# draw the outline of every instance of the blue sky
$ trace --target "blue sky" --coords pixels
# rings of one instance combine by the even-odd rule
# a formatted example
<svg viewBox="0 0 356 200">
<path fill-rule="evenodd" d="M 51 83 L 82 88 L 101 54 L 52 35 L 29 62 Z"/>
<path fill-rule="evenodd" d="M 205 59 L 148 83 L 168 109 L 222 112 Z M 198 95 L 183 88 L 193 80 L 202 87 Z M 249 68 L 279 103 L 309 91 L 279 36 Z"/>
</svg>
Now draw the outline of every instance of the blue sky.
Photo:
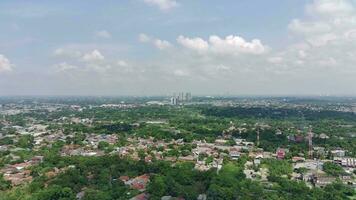
<svg viewBox="0 0 356 200">
<path fill-rule="evenodd" d="M 356 23 L 355 0 L 273 0 L 269 1 L 253 0 L 230 1 L 184 0 L 141 0 L 101 1 L 97 0 L 83 1 L 5 0 L 0 2 L 0 22 L 2 29 L 0 33 L 0 95 L 65 95 L 69 94 L 92 95 L 150 95 L 167 94 L 179 91 L 190 91 L 196 94 L 242 94 L 261 95 L 342 94 L 355 95 L 355 86 L 350 86 L 354 79 L 351 75 L 355 74 L 353 55 L 356 51 L 353 45 L 356 39 Z M 331 83 L 330 79 L 336 80 Z"/>
</svg>

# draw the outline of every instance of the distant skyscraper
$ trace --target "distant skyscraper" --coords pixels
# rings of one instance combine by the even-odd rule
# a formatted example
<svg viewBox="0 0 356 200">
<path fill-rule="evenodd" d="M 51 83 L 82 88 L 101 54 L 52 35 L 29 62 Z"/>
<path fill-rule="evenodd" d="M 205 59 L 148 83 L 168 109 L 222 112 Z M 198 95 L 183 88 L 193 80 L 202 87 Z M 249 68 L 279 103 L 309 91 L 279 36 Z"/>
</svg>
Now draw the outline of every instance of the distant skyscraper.
<svg viewBox="0 0 356 200">
<path fill-rule="evenodd" d="M 191 101 L 192 100 L 192 96 L 190 92 L 187 92 L 185 96 L 185 100 L 187 101 Z"/>
<path fill-rule="evenodd" d="M 180 94 L 179 92 L 178 100 L 179 102 L 183 102 L 184 100 L 184 94 L 182 91 Z"/>
<path fill-rule="evenodd" d="M 178 104 L 178 100 L 177 97 L 173 96 L 172 98 L 171 96 L 171 105 L 177 105 Z"/>
<path fill-rule="evenodd" d="M 170 100 L 171 100 L 171 104 L 173 105 L 177 105 L 181 103 L 188 102 L 192 100 L 192 96 L 190 92 L 185 93 L 183 92 L 179 92 L 177 96 L 176 97 L 176 93 L 173 93 L 173 95 Z"/>
</svg>

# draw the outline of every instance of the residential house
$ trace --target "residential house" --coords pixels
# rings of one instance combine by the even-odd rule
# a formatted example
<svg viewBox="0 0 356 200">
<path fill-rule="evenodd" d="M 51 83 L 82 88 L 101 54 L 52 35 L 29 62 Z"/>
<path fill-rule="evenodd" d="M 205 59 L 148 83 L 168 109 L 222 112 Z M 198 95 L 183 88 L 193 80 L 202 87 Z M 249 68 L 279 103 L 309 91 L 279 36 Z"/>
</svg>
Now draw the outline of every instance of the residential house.
<svg viewBox="0 0 356 200">
<path fill-rule="evenodd" d="M 318 187 L 324 187 L 329 184 L 330 184 L 336 180 L 336 178 L 335 177 L 327 176 L 314 176 L 313 181 L 314 185 Z"/>
<path fill-rule="evenodd" d="M 345 157 L 345 150 L 339 149 L 335 150 L 332 150 L 331 153 L 333 157 Z"/>
<path fill-rule="evenodd" d="M 278 148 L 276 152 L 276 158 L 279 159 L 284 159 L 286 154 L 286 150 L 282 148 Z"/>
</svg>

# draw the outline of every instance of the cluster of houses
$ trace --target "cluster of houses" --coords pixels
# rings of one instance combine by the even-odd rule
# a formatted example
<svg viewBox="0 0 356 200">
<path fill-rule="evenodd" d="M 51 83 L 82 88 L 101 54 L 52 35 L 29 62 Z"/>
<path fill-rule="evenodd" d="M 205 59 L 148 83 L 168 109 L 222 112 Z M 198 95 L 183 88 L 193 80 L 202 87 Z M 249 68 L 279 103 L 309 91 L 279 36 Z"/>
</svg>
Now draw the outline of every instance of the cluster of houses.
<svg viewBox="0 0 356 200">
<path fill-rule="evenodd" d="M 126 156 L 136 160 L 141 159 L 139 152 L 144 152 L 144 161 L 149 162 L 156 160 L 164 160 L 174 162 L 191 162 L 195 163 L 195 169 L 205 171 L 215 167 L 219 171 L 222 167 L 224 158 L 235 160 L 239 159 L 241 155 L 246 155 L 253 159 L 252 165 L 259 165 L 262 159 L 268 158 L 285 159 L 288 149 L 282 148 L 278 148 L 275 153 L 263 151 L 263 149 L 256 148 L 253 142 L 249 142 L 243 139 L 234 139 L 234 145 L 229 144 L 227 139 L 222 138 L 216 139 L 212 144 L 205 141 L 194 141 L 190 143 L 186 143 L 182 139 L 169 141 L 157 140 L 153 138 L 139 138 L 133 137 L 128 139 L 127 145 L 115 148 L 110 154 L 116 154 L 120 156 Z M 105 155 L 104 151 L 98 148 L 100 142 L 104 142 L 110 145 L 115 146 L 119 140 L 116 134 L 87 134 L 82 145 L 68 144 L 63 147 L 60 152 L 61 156 L 100 156 Z M 329 182 L 334 181 L 333 177 L 329 177 L 322 173 L 322 164 L 326 161 L 307 160 L 303 157 L 292 157 L 294 170 L 301 168 L 308 170 L 304 174 L 294 172 L 292 177 L 297 180 L 302 180 L 318 186 L 322 186 Z M 69 137 L 74 137 L 74 134 L 65 135 L 59 129 L 55 134 L 51 133 L 47 130 L 47 126 L 39 124 L 35 124 L 27 128 L 17 126 L 13 127 L 20 135 L 31 134 L 34 138 L 35 148 L 44 145 L 48 145 L 59 140 L 65 141 Z M 12 166 L 7 166 L 2 172 L 14 185 L 31 180 L 31 176 L 28 170 L 18 170 L 28 168 L 28 162 Z M 336 149 L 329 152 L 333 157 L 332 162 L 336 163 L 345 168 L 346 171 L 351 172 L 356 166 L 356 162 L 355 158 L 345 157 L 346 153 L 341 149 Z M 246 177 L 253 179 L 257 177 L 263 178 L 259 180 L 265 180 L 268 173 L 268 169 L 253 170 L 249 169 L 249 162 L 245 171 Z M 170 155 L 169 152 L 188 144 L 192 146 L 191 151 L 187 154 Z M 314 147 L 313 152 L 317 155 L 326 155 L 325 148 L 321 147 Z M 350 177 L 341 177 L 348 183 L 354 183 Z M 293 141 L 304 140 L 305 138 L 294 137 Z M 7 145 L 3 145 L 0 149 L 6 149 Z M 245 131 L 234 128 L 229 129 L 235 129 L 239 131 Z M 10 137 L 16 139 L 16 135 Z"/>
<path fill-rule="evenodd" d="M 143 174 L 143 175 L 133 178 L 131 178 L 127 176 L 121 176 L 119 179 L 125 183 L 125 185 L 127 185 L 131 187 L 129 188 L 135 189 L 141 192 L 145 191 L 147 185 L 150 180 L 150 176 L 147 174 Z"/>
<path fill-rule="evenodd" d="M 313 185 L 314 186 L 323 187 L 334 182 L 338 178 L 344 183 L 356 187 L 356 180 L 354 179 L 352 174 L 356 167 L 355 162 L 356 164 L 356 159 L 347 157 L 335 157 L 335 155 L 345 155 L 343 150 L 335 150 L 333 154 L 334 156 L 332 160 L 306 159 L 298 157 L 292 157 L 294 171 L 293 175 L 293 179 L 305 181 L 305 182 Z M 332 162 L 341 166 L 342 166 L 346 174 L 341 175 L 338 177 L 331 176 L 326 174 L 323 170 L 323 165 L 327 162 Z M 303 169 L 303 172 L 301 172 L 297 169 Z"/>
<path fill-rule="evenodd" d="M 141 138 L 133 137 L 127 138 L 127 144 L 124 146 L 116 147 L 119 140 L 117 134 L 86 134 L 84 139 L 82 145 L 68 144 L 62 147 L 60 154 L 62 156 L 101 156 L 106 154 L 104 150 L 99 148 L 101 141 L 115 147 L 110 153 L 125 157 L 130 157 L 137 160 L 142 158 L 142 151 L 145 162 L 151 162 L 155 160 L 164 160 L 174 162 L 193 162 L 197 170 L 204 171 L 215 168 L 219 171 L 222 167 L 224 159 L 238 160 L 243 154 L 249 157 L 253 160 L 246 163 L 244 172 L 247 178 L 256 179 L 263 181 L 267 181 L 268 170 L 262 167 L 257 170 L 251 168 L 254 166 L 259 166 L 262 159 L 270 158 L 285 159 L 289 149 L 283 148 L 279 148 L 274 152 L 269 152 L 257 148 L 253 142 L 249 142 L 243 139 L 232 138 L 230 134 L 232 132 L 244 133 L 248 130 L 246 124 L 236 128 L 232 123 L 231 126 L 223 132 L 223 137 L 218 139 L 211 143 L 204 141 L 195 140 L 189 143 L 184 142 L 182 139 L 167 141 L 150 138 Z M 341 149 L 336 149 L 329 152 L 333 159 L 331 160 L 316 160 L 306 159 L 302 156 L 292 158 L 294 172 L 292 175 L 292 179 L 304 181 L 311 184 L 322 187 L 334 181 L 337 178 L 328 176 L 322 171 L 323 163 L 330 161 L 342 166 L 346 171 L 352 174 L 356 166 L 356 159 L 351 157 L 346 157 L 346 152 Z M 12 134 L 8 134 L 5 136 L 16 141 L 20 135 L 31 135 L 34 139 L 34 149 L 38 149 L 44 145 L 50 145 L 56 141 L 62 141 L 66 142 L 68 138 L 75 138 L 74 133 L 64 134 L 60 129 L 54 131 L 48 130 L 48 126 L 34 123 L 28 127 L 16 126 L 12 126 L 4 121 L 5 129 L 10 128 L 16 131 Z M 42 161 L 38 157 L 34 157 L 33 159 L 12 165 L 7 165 L 0 170 L 6 180 L 10 180 L 13 185 L 21 184 L 32 180 L 30 167 Z M 125 183 L 131 187 L 140 191 L 144 191 L 149 179 L 149 175 L 143 175 L 135 178 L 124 177 L 120 177 Z M 70 118 L 60 118 L 58 123 L 81 123 L 90 126 L 94 120 L 72 117 Z M 306 140 L 305 136 L 297 134 L 287 136 L 290 141 L 295 142 L 302 142 Z M 313 153 L 319 157 L 324 157 L 327 153 L 324 147 L 313 147 Z M 355 184 L 355 179 L 351 176 L 343 176 L 339 178 L 348 184 Z M 17 150 L 10 145 L 0 145 L 0 151 Z M 155 121 L 146 121 L 145 124 L 166 124 L 167 121 L 157 120 Z M 180 148 L 188 145 L 192 146 L 188 152 L 182 153 Z M 107 104 L 100 107 L 109 107 L 126 108 L 120 104 L 116 105 Z M 328 139 L 329 137 L 325 134 L 318 134 L 319 139 Z M 82 110 L 81 106 L 70 106 L 74 110 Z M 276 130 L 277 135 L 283 134 L 281 130 Z M 267 125 L 263 126 L 259 125 L 260 128 L 271 128 Z M 172 150 L 179 153 L 172 154 Z M 0 134 L 0 138 L 6 137 Z M 230 140 L 234 140 L 232 145 Z M 302 173 L 300 169 L 305 169 Z"/>
<path fill-rule="evenodd" d="M 121 156 L 128 156 L 134 159 L 140 159 L 138 152 L 142 151 L 146 153 L 145 160 L 146 162 L 150 162 L 154 159 L 159 160 L 163 160 L 177 162 L 181 161 L 184 162 L 195 162 L 195 168 L 199 170 L 204 171 L 214 168 L 221 169 L 224 157 L 228 157 L 232 159 L 238 159 L 241 155 L 241 151 L 245 151 L 247 152 L 253 148 L 254 144 L 240 139 L 236 139 L 236 145 L 232 146 L 227 145 L 227 140 L 222 139 L 218 139 L 213 143 L 208 143 L 204 141 L 194 141 L 188 144 L 192 145 L 193 147 L 188 155 L 179 155 L 175 156 L 169 155 L 169 152 L 174 149 L 179 149 L 180 146 L 187 145 L 182 139 L 169 141 L 169 142 L 162 141 L 160 140 L 156 141 L 152 138 L 147 139 L 139 138 L 136 139 L 132 138 L 128 138 L 130 143 L 126 146 L 122 147 L 118 147 L 113 153 L 117 153 Z"/>
<path fill-rule="evenodd" d="M 3 174 L 4 179 L 11 182 L 11 184 L 15 186 L 18 185 L 28 182 L 32 181 L 31 170 L 30 172 L 29 167 L 36 165 L 43 161 L 43 157 L 41 156 L 36 156 L 29 160 L 25 161 L 21 163 L 11 164 L 13 165 L 7 165 L 0 170 L 0 173 Z"/>
<path fill-rule="evenodd" d="M 63 147 L 62 148 L 60 154 L 62 156 L 100 156 L 104 155 L 104 152 L 100 150 L 96 149 L 86 148 L 79 145 L 69 144 L 71 145 L 66 145 Z"/>
</svg>

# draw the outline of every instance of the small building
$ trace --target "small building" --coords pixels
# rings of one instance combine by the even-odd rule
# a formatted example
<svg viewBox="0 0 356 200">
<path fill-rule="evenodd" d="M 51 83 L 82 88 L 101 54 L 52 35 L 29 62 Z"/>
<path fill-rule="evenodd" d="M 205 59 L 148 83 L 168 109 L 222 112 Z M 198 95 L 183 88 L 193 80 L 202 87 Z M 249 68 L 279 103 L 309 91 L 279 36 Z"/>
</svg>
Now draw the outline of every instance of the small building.
<svg viewBox="0 0 356 200">
<path fill-rule="evenodd" d="M 325 156 L 326 154 L 326 152 L 324 147 L 313 147 L 314 154 L 317 156 Z"/>
<path fill-rule="evenodd" d="M 353 176 L 347 175 L 343 175 L 339 176 L 340 180 L 345 184 L 352 185 L 354 185 L 354 181 L 352 177 Z"/>
<path fill-rule="evenodd" d="M 320 139 L 329 139 L 330 137 L 324 133 L 321 133 L 319 136 Z"/>
<path fill-rule="evenodd" d="M 276 152 L 276 158 L 279 159 L 284 159 L 286 154 L 286 150 L 282 148 L 278 148 Z"/>
<path fill-rule="evenodd" d="M 330 184 L 334 182 L 336 179 L 335 177 L 327 176 L 314 176 L 313 181 L 314 185 L 318 187 L 325 187 L 325 186 Z"/>
<path fill-rule="evenodd" d="M 149 198 L 149 194 L 145 193 L 142 193 L 136 196 L 131 198 L 130 200 L 148 200 Z"/>
<path fill-rule="evenodd" d="M 145 162 L 149 163 L 152 162 L 153 158 L 151 155 L 147 155 L 146 157 L 145 155 Z"/>
<path fill-rule="evenodd" d="M 200 194 L 197 199 L 198 200 L 206 200 L 207 199 L 207 195 L 205 194 Z"/>
<path fill-rule="evenodd" d="M 227 141 L 228 140 L 222 139 L 216 139 L 215 142 L 215 144 L 220 145 L 225 145 Z"/>
<path fill-rule="evenodd" d="M 279 129 L 277 129 L 275 133 L 277 135 L 282 135 L 284 133 Z"/>
<path fill-rule="evenodd" d="M 334 157 L 333 162 L 340 165 L 344 167 L 356 168 L 356 158 L 346 157 Z"/>
<path fill-rule="evenodd" d="M 332 150 L 331 153 L 333 157 L 345 157 L 345 150 L 338 149 L 336 150 Z"/>
<path fill-rule="evenodd" d="M 233 160 L 237 160 L 240 156 L 240 152 L 236 150 L 231 150 L 229 153 L 230 158 Z"/>
<path fill-rule="evenodd" d="M 261 163 L 261 159 L 255 158 L 257 159 L 254 159 L 253 163 L 255 164 L 253 165 L 259 166 Z"/>
<path fill-rule="evenodd" d="M 292 161 L 295 163 L 300 162 L 304 162 L 305 160 L 305 158 L 304 157 L 300 157 L 294 156 L 296 157 L 292 157 Z"/>
<path fill-rule="evenodd" d="M 300 143 L 304 141 L 304 136 L 302 135 L 295 135 L 295 142 Z"/>
<path fill-rule="evenodd" d="M 189 156 L 181 156 L 177 159 L 180 161 L 182 161 L 191 162 L 195 160 L 195 158 L 191 155 L 187 155 Z"/>
<path fill-rule="evenodd" d="M 125 184 L 130 186 L 133 190 L 134 189 L 141 191 L 145 191 L 145 190 L 150 178 L 150 176 L 146 174 L 139 176 L 133 179 L 131 179 L 127 181 L 125 181 Z M 124 177 L 120 177 L 120 180 L 123 180 Z"/>
</svg>

